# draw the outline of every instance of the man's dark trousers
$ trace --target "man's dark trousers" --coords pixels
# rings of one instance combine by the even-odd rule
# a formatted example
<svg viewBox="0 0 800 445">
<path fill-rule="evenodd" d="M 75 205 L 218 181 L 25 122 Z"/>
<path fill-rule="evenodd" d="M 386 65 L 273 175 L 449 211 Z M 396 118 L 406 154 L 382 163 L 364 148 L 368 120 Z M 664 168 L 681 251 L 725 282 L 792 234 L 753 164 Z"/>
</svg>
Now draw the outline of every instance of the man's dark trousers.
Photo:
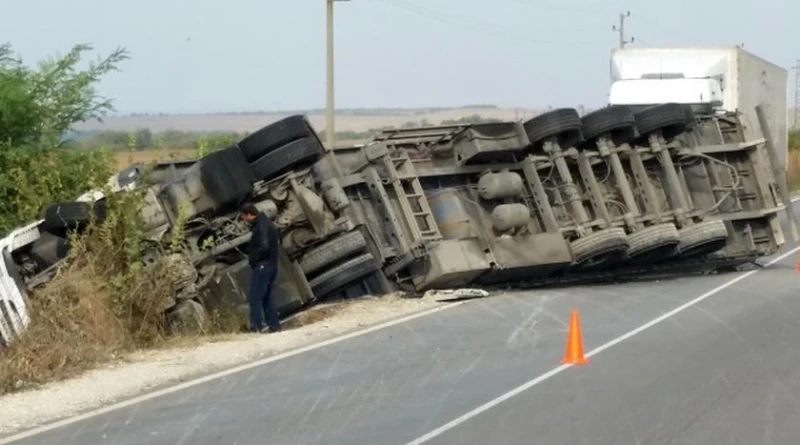
<svg viewBox="0 0 800 445">
<path fill-rule="evenodd" d="M 272 292 L 273 284 L 277 275 L 277 264 L 267 263 L 257 263 L 253 269 L 251 275 L 249 291 L 249 298 L 250 328 L 256 332 L 261 330 L 264 326 L 264 318 L 266 318 L 266 323 L 269 328 L 276 330 L 280 328 L 280 322 L 272 296 Z"/>
</svg>

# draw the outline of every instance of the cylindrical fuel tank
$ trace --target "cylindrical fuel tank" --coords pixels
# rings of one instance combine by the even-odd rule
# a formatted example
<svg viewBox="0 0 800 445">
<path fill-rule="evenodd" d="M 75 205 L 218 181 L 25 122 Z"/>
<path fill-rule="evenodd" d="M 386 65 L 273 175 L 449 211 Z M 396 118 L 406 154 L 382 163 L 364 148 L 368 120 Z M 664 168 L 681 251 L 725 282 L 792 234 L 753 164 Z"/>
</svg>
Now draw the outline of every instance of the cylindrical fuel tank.
<svg viewBox="0 0 800 445">
<path fill-rule="evenodd" d="M 435 220 L 444 239 L 466 239 L 472 237 L 472 233 L 469 216 L 465 207 L 463 199 L 459 196 L 456 190 L 451 188 L 447 188 L 439 190 L 425 192 Z"/>
<path fill-rule="evenodd" d="M 507 231 L 514 228 L 518 228 L 523 226 L 530 222 L 531 218 L 531 213 L 528 207 L 522 204 L 517 203 L 513 204 L 507 204 L 499 205 L 492 210 L 492 222 L 494 227 L 499 231 Z"/>
<path fill-rule="evenodd" d="M 481 198 L 487 200 L 502 199 L 506 198 L 517 197 L 521 195 L 523 190 L 523 181 L 520 175 L 514 172 L 505 170 L 495 173 L 493 172 L 487 173 L 481 176 L 478 183 L 478 188 Z"/>
</svg>

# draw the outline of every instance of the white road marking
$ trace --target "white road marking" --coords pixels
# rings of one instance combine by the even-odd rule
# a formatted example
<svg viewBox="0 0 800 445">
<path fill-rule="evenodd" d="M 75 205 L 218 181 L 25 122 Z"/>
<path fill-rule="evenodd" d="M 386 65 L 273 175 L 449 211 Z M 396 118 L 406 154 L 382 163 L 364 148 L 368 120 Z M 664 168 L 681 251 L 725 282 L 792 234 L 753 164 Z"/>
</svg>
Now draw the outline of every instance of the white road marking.
<svg viewBox="0 0 800 445">
<path fill-rule="evenodd" d="M 165 395 L 286 358 L 327 346 L 402 323 L 469 302 L 463 301 L 425 311 L 380 324 L 274 356 L 235 367 L 142 395 L 120 402 L 47 424 L 0 439 L 0 445 L 7 444 L 123 408 Z M 497 398 L 409 443 L 408 445 L 421 444 L 520 393 L 571 367 L 571 365 L 562 365 Z M 759 271 L 755 269 L 712 290 L 692 301 L 624 335 L 589 352 L 585 356 L 590 357 L 621 342 L 703 300 L 737 282 Z M 800 250 L 799 246 L 769 262 L 766 266 L 769 266 Z M 791 199 L 791 203 L 799 201 L 800 196 Z"/>
<path fill-rule="evenodd" d="M 420 445 L 462 424 L 484 412 L 572 367 L 574 365 L 561 365 L 486 403 L 406 444 L 409 445 Z M 761 269 L 757 269 L 745 273 L 715 288 L 659 317 L 588 352 L 585 356 L 590 358 L 610 348 L 683 311 L 688 308 L 701 302 L 736 283 L 745 279 L 756 273 Z M 800 251 L 800 247 L 796 247 L 771 261 L 764 267 L 770 266 Z M 794 202 L 800 198 L 795 198 Z"/>
<path fill-rule="evenodd" d="M 346 334 L 263 359 L 241 365 L 152 392 L 148 393 L 120 402 L 47 424 L 0 439 L 0 445 L 7 444 L 61 427 L 152 399 L 211 381 L 286 358 L 331 345 L 366 334 L 406 322 L 414 319 L 462 305 L 467 302 L 458 302 L 437 307 Z"/>
</svg>

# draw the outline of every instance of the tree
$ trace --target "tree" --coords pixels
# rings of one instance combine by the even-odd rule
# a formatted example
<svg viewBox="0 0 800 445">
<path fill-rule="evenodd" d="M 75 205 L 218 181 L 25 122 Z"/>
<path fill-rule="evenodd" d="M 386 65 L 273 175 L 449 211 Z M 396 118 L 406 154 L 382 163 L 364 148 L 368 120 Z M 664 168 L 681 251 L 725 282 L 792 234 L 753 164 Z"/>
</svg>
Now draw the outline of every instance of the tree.
<svg viewBox="0 0 800 445">
<path fill-rule="evenodd" d="M 150 129 L 146 128 L 141 128 L 136 131 L 134 135 L 135 141 L 135 147 L 137 151 L 148 149 L 153 147 L 154 143 L 154 137 Z"/>
<path fill-rule="evenodd" d="M 117 65 L 128 58 L 127 50 L 120 48 L 107 57 L 89 63 L 87 69 L 81 70 L 77 67 L 86 52 L 93 50 L 89 44 L 76 44 L 66 55 L 47 59 L 39 63 L 35 69 L 24 65 L 21 58 L 13 53 L 10 44 L 1 44 L 0 49 L 0 169 L 3 173 L 0 177 L 0 234 L 17 225 L 36 219 L 44 206 L 54 201 L 73 198 L 88 188 L 105 182 L 111 172 L 111 157 L 94 150 L 79 151 L 63 147 L 62 139 L 75 123 L 93 119 L 100 119 L 113 109 L 111 101 L 98 95 L 95 88 L 102 76 L 117 69 Z"/>
</svg>

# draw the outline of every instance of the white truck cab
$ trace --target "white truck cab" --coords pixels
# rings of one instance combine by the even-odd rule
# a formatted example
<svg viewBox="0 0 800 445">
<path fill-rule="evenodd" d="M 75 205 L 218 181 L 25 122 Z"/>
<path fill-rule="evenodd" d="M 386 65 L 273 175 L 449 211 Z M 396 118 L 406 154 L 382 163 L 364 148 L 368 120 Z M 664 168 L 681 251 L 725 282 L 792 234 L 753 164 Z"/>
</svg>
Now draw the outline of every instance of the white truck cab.
<svg viewBox="0 0 800 445">
<path fill-rule="evenodd" d="M 39 227 L 40 221 L 13 231 L 4 238 L 0 239 L 0 344 L 6 344 L 19 335 L 30 324 L 29 303 L 28 296 L 12 255 L 14 251 L 35 242 L 40 236 Z"/>
</svg>

